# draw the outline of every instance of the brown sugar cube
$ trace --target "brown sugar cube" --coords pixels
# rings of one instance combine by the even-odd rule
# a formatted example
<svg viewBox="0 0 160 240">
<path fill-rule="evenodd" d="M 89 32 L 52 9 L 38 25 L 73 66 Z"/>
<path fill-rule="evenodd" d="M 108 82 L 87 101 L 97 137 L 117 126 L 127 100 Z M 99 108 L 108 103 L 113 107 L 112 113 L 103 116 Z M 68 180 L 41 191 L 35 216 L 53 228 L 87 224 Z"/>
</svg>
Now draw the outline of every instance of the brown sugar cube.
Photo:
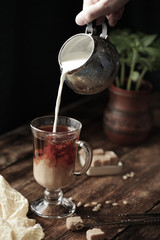
<svg viewBox="0 0 160 240">
<path fill-rule="evenodd" d="M 104 154 L 104 150 L 101 148 L 97 148 L 93 150 L 93 155 L 103 155 Z"/>
<path fill-rule="evenodd" d="M 102 155 L 93 155 L 92 162 L 91 166 L 94 167 L 98 167 L 102 165 L 102 163 L 104 156 Z"/>
<path fill-rule="evenodd" d="M 102 165 L 105 166 L 111 165 L 111 161 L 109 156 L 108 155 L 104 155 L 103 158 Z"/>
<path fill-rule="evenodd" d="M 95 228 L 88 230 L 86 233 L 86 239 L 89 240 L 104 240 L 105 239 L 105 235 L 103 231 L 99 228 Z"/>
<path fill-rule="evenodd" d="M 118 163 L 118 156 L 112 151 L 106 151 L 105 154 L 106 157 L 110 158 L 110 165 L 117 165 Z"/>
<path fill-rule="evenodd" d="M 76 231 L 80 230 L 84 228 L 84 224 L 83 221 L 80 216 L 74 216 L 72 217 L 68 217 L 66 220 L 66 228 L 69 230 Z"/>
</svg>

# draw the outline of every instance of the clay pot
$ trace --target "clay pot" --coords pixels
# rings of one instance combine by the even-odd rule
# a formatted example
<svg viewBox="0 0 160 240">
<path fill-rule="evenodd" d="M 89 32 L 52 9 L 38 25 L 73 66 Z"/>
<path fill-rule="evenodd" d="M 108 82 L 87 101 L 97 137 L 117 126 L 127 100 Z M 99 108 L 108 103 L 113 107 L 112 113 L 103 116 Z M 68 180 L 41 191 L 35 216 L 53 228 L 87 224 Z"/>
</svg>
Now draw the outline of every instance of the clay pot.
<svg viewBox="0 0 160 240">
<path fill-rule="evenodd" d="M 138 92 L 132 91 L 128 91 L 116 87 L 112 84 L 109 88 L 109 99 L 108 104 L 105 110 L 104 117 L 104 130 L 110 141 L 117 144 L 122 145 L 133 145 L 138 144 L 144 141 L 148 136 L 151 130 L 152 126 L 152 120 L 151 115 L 149 109 L 150 102 L 152 89 L 152 84 L 146 81 L 143 81 L 143 90 Z"/>
</svg>

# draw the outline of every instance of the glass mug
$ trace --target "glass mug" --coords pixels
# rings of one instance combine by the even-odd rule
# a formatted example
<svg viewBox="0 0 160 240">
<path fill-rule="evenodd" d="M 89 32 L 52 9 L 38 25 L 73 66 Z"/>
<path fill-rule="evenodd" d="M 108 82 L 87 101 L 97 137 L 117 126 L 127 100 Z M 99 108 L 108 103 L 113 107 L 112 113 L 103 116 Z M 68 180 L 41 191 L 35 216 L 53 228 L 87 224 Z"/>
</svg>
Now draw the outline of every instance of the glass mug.
<svg viewBox="0 0 160 240">
<path fill-rule="evenodd" d="M 53 131 L 54 116 L 45 116 L 34 119 L 30 124 L 33 136 L 33 172 L 35 180 L 42 186 L 45 187 L 44 197 L 34 201 L 31 205 L 31 210 L 38 215 L 43 217 L 54 218 L 59 218 L 66 217 L 73 214 L 76 208 L 75 204 L 67 198 L 63 198 L 63 194 L 61 189 L 65 187 L 70 185 L 73 181 L 75 176 L 80 175 L 86 172 L 89 168 L 91 164 L 92 156 L 91 150 L 89 146 L 86 142 L 79 140 L 80 133 L 82 126 L 80 122 L 72 118 L 61 116 L 58 117 L 57 128 L 56 132 Z M 75 171 L 75 164 L 79 147 L 83 149 L 85 154 L 85 163 L 79 171 Z"/>
</svg>

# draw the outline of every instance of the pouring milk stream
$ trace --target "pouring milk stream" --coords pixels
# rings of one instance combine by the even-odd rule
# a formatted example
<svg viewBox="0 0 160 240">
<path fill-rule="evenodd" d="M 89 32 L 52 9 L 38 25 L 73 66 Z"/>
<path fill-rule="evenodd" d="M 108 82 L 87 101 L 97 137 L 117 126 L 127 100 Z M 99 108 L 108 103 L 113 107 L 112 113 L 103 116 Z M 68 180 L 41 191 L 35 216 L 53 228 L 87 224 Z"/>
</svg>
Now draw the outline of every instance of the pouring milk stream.
<svg viewBox="0 0 160 240">
<path fill-rule="evenodd" d="M 68 73 L 80 67 L 85 64 L 88 59 L 91 55 L 93 50 L 93 44 L 90 38 L 82 38 L 82 40 L 79 44 L 78 42 L 78 47 L 73 47 L 71 48 L 72 52 L 70 52 L 70 49 L 67 49 L 67 51 L 64 51 L 61 60 L 62 74 L 61 72 L 60 82 L 59 86 L 58 91 L 56 102 L 55 111 L 55 116 L 53 128 L 53 132 L 56 132 L 57 123 L 58 119 L 59 110 L 60 106 L 62 93 L 64 81 L 67 74 Z M 77 46 L 77 41 L 75 45 Z"/>
</svg>

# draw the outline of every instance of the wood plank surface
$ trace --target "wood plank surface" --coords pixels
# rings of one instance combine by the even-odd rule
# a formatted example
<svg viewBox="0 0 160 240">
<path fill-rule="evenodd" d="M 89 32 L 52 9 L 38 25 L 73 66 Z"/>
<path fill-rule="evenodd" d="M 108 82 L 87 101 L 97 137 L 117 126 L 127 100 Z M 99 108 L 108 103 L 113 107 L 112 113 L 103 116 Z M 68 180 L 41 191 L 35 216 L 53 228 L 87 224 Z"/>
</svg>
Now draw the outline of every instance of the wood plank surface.
<svg viewBox="0 0 160 240">
<path fill-rule="evenodd" d="M 76 178 L 72 186 L 67 187 L 64 191 L 65 197 L 72 197 L 75 203 L 82 202 L 82 206 L 77 208 L 76 213 L 84 217 L 88 216 L 92 217 L 95 216 L 116 215 L 122 213 L 133 213 L 156 212 L 160 212 L 160 93 L 154 93 L 151 107 L 154 124 L 152 133 L 146 141 L 138 146 L 130 147 L 121 147 L 109 142 L 103 131 L 103 115 L 105 107 L 107 103 L 107 92 L 91 97 L 85 97 L 81 102 L 75 103 L 68 107 L 61 110 L 61 115 L 65 115 L 76 118 L 82 122 L 83 126 L 80 139 L 88 142 L 92 148 L 102 148 L 105 150 L 112 150 L 116 152 L 119 158 L 123 163 L 124 167 L 122 173 L 114 176 L 92 177 L 86 175 Z M 14 188 L 23 194 L 30 202 L 42 196 L 44 189 L 35 182 L 32 171 L 32 138 L 29 124 L 1 136 L 0 137 L 0 172 L 11 185 Z M 146 225 L 118 228 L 120 227 L 100 227 L 106 232 L 106 239 L 129 240 L 133 239 L 150 240 L 160 239 L 160 224 L 153 224 L 151 225 Z M 67 230 L 65 224 L 66 219 L 45 219 L 37 216 L 29 210 L 28 216 L 37 220 L 42 226 L 44 230 L 46 240 L 54 239 L 59 240 L 76 239 L 85 240 L 86 229 L 78 232 L 72 232 Z M 92 212 L 93 207 L 84 207 L 84 204 L 93 202 L 92 201 L 103 204 L 99 212 Z M 136 174 L 134 177 L 124 180 L 123 176 L 132 171 Z M 118 203 L 117 207 L 104 202 L 111 199 L 111 203 Z M 122 203 L 125 200 L 127 204 Z"/>
</svg>

